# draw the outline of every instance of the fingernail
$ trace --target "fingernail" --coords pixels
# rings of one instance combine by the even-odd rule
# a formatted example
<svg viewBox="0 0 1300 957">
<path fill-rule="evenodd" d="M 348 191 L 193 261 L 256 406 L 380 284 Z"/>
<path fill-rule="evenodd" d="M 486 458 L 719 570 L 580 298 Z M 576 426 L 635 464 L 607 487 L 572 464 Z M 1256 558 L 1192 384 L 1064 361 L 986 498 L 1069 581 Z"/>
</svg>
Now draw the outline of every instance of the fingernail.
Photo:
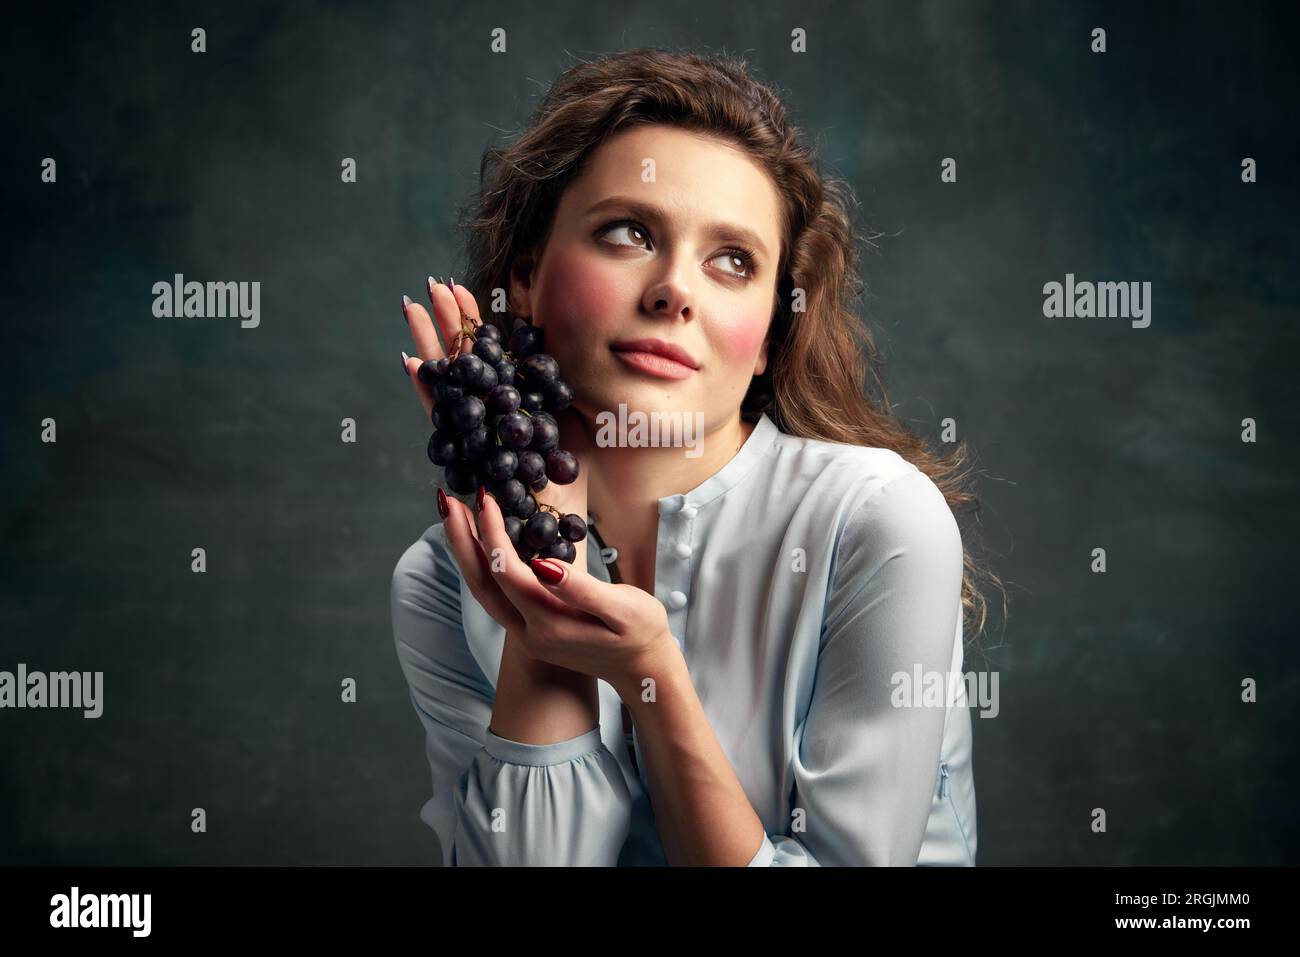
<svg viewBox="0 0 1300 957">
<path fill-rule="evenodd" d="M 433 276 L 427 276 L 427 288 L 431 303 L 433 300 L 433 293 L 436 282 Z"/>
<path fill-rule="evenodd" d="M 477 491 L 476 506 L 477 504 L 477 511 L 481 513 L 483 509 L 485 488 L 481 484 Z"/>
<path fill-rule="evenodd" d="M 409 362 L 409 356 L 403 351 L 401 352 L 402 360 L 402 368 L 405 375 L 409 378 L 410 374 L 408 362 Z"/>
<path fill-rule="evenodd" d="M 449 507 L 446 495 L 440 486 L 437 493 L 437 503 L 440 514 L 443 519 L 447 518 L 449 514 Z"/>
<path fill-rule="evenodd" d="M 449 278 L 448 284 L 450 288 L 454 293 L 455 287 L 454 278 Z"/>
<path fill-rule="evenodd" d="M 547 584 L 553 585 L 558 584 L 563 580 L 565 572 L 547 559 L 534 559 L 530 562 L 530 566 L 537 576 Z"/>
<path fill-rule="evenodd" d="M 405 293 L 402 298 L 402 306 L 404 317 L 409 321 L 408 307 L 412 304 L 412 300 Z"/>
</svg>

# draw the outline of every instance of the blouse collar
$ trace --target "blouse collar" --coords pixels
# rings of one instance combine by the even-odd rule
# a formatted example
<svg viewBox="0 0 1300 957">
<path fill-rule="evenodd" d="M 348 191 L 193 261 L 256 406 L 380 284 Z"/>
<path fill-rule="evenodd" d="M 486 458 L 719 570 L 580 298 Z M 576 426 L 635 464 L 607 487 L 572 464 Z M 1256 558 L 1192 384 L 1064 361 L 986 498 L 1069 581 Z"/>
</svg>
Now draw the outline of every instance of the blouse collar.
<svg viewBox="0 0 1300 957">
<path fill-rule="evenodd" d="M 716 473 L 688 492 L 669 496 L 658 499 L 659 514 L 663 515 L 675 513 L 687 507 L 701 507 L 724 494 L 738 483 L 768 456 L 779 433 L 779 429 L 766 414 L 762 413 L 750 434 L 738 452 Z"/>
</svg>

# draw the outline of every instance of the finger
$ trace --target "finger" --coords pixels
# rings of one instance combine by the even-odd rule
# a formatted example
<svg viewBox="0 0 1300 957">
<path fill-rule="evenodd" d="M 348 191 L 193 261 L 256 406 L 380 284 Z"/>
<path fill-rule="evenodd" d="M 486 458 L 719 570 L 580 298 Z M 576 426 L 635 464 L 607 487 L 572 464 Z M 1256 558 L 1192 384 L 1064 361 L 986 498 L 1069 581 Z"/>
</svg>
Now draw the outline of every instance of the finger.
<svg viewBox="0 0 1300 957">
<path fill-rule="evenodd" d="M 517 631 L 526 627 L 523 617 L 499 587 L 488 558 L 473 531 L 471 514 L 464 504 L 448 495 L 449 514 L 444 521 L 448 541 L 471 593 L 493 618 L 509 630 Z"/>
<path fill-rule="evenodd" d="M 423 363 L 421 358 L 414 356 L 406 356 L 403 351 L 403 360 L 408 378 L 416 395 L 424 409 L 426 420 L 431 423 L 432 419 L 433 399 L 431 388 L 419 381 L 418 370 Z"/>
<path fill-rule="evenodd" d="M 461 334 L 463 323 L 461 302 L 449 286 L 429 277 L 428 282 L 428 293 L 443 351 L 441 355 L 449 356 L 458 350 L 458 338 Z M 462 342 L 459 349 L 464 350 L 465 346 Z"/>
<path fill-rule="evenodd" d="M 537 580 L 543 584 L 551 594 L 555 595 L 571 607 L 600 619 L 609 629 L 619 633 L 625 632 L 629 626 L 630 617 L 620 602 L 618 587 L 598 580 L 585 571 L 558 559 L 534 559 L 529 565 Z M 560 580 L 553 583 L 545 576 L 547 568 L 557 571 L 563 576 Z"/>
<path fill-rule="evenodd" d="M 455 285 L 450 285 L 449 287 L 454 296 L 458 308 L 464 312 L 466 316 L 473 320 L 475 325 L 482 325 L 481 314 L 474 297 L 467 287 Z"/>
<path fill-rule="evenodd" d="M 465 524 L 469 534 L 485 560 L 490 562 L 491 556 L 489 550 L 482 541 L 476 523 L 476 518 L 473 508 L 457 499 L 456 504 L 464 518 Z M 485 569 L 490 573 L 491 569 Z"/>
<path fill-rule="evenodd" d="M 504 517 L 494 497 L 484 493 L 481 511 L 477 515 L 477 528 L 486 553 L 490 555 L 496 554 L 503 557 L 505 565 L 498 564 L 494 569 L 496 581 L 506 596 L 526 619 L 540 611 L 595 623 L 548 592 L 537 580 L 536 576 L 519 558 L 504 526 Z"/>
<path fill-rule="evenodd" d="M 412 302 L 406 306 L 406 314 L 412 337 L 415 343 L 418 357 L 412 357 L 406 361 L 407 373 L 413 388 L 425 412 L 426 420 L 431 421 L 434 402 L 432 387 L 420 381 L 417 372 L 425 360 L 443 358 L 445 354 L 442 350 L 433 331 L 433 323 L 427 311 L 419 303 Z"/>
<path fill-rule="evenodd" d="M 426 359 L 439 359 L 447 355 L 434 325 L 434 320 L 427 309 L 418 302 L 412 301 L 406 308 L 406 315 L 412 338 L 418 354 Z"/>
</svg>

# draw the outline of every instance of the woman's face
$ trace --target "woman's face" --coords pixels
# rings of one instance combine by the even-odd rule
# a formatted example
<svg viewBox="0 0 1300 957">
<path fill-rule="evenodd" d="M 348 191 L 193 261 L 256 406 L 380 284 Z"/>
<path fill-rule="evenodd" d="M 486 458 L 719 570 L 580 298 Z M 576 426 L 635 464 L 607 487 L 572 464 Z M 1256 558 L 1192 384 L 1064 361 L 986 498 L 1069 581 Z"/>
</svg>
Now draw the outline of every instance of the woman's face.
<svg viewBox="0 0 1300 957">
<path fill-rule="evenodd" d="M 759 164 L 725 142 L 670 127 L 649 124 L 628 129 L 600 146 L 560 199 L 550 235 L 539 259 L 521 256 L 511 277 L 510 308 L 545 330 L 546 351 L 555 357 L 576 395 L 574 406 L 590 421 L 603 410 L 617 415 L 620 402 L 631 411 L 680 411 L 692 417 L 703 411 L 706 432 L 734 421 L 752 377 L 766 370 L 766 338 L 774 310 L 781 233 L 779 200 L 773 183 Z M 642 367 L 647 361 L 613 345 L 639 339 L 659 339 L 682 348 L 691 357 L 694 368 L 674 364 L 659 376 Z"/>
</svg>

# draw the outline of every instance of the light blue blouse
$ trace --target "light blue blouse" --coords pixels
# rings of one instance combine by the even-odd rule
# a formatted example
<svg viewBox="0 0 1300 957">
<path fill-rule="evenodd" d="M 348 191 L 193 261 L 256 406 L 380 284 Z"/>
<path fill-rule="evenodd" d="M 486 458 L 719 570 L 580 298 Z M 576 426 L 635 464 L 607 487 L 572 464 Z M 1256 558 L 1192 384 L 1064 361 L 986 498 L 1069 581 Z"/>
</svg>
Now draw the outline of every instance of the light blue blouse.
<svg viewBox="0 0 1300 957">
<path fill-rule="evenodd" d="M 655 586 L 707 717 L 766 832 L 748 865 L 974 865 L 977 844 L 971 722 L 962 671 L 962 546 L 958 526 L 942 494 L 927 476 L 893 451 L 792 437 L 763 415 L 735 457 L 690 492 L 660 498 Z M 424 735 L 432 791 L 419 816 L 438 835 L 444 865 L 666 865 L 645 780 L 626 752 L 620 698 L 611 685 L 599 680 L 600 725 L 571 740 L 544 745 L 518 743 L 488 732 L 505 632 L 470 594 L 439 523 L 434 524 L 400 557 L 392 577 L 391 604 L 396 649 Z M 943 676 L 945 693 L 922 699 L 915 678 Z M 587 549 L 590 574 L 610 581 L 595 542 Z M 633 732 L 638 767 L 646 766 Z"/>
</svg>

